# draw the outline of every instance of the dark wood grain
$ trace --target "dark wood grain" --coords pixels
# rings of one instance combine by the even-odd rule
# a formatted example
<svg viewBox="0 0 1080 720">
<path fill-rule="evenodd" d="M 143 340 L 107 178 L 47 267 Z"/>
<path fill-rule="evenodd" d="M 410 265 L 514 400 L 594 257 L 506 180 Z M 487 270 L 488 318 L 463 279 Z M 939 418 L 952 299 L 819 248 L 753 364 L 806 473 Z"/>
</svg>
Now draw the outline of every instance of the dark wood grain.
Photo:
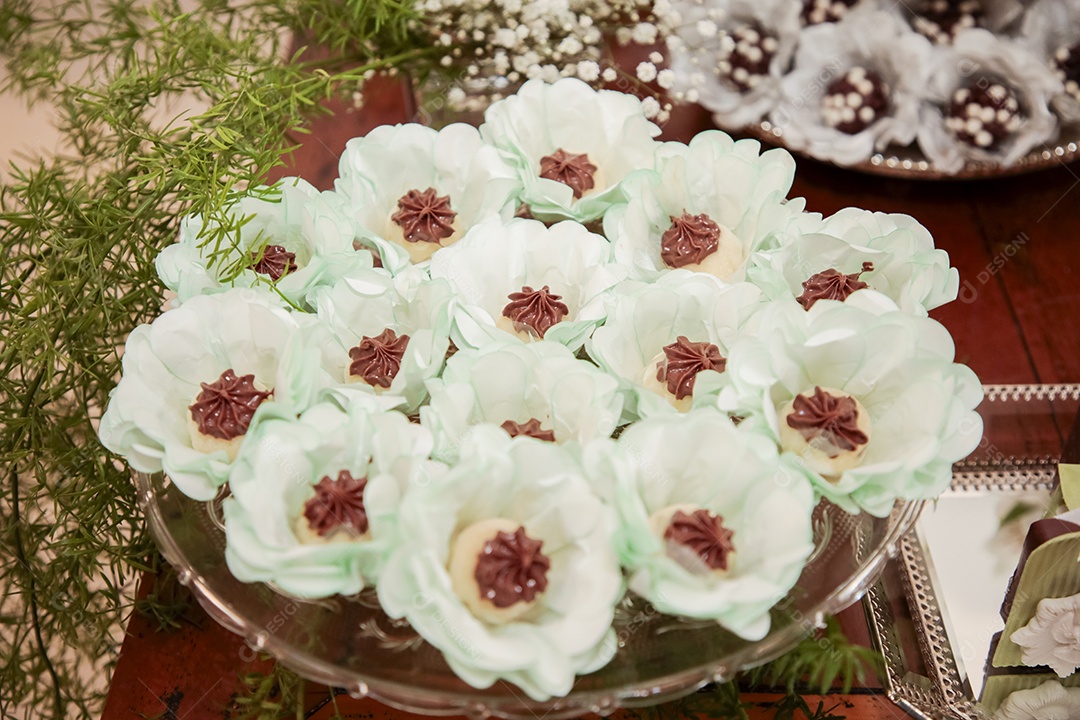
<svg viewBox="0 0 1080 720">
<path fill-rule="evenodd" d="M 241 691 L 243 674 L 264 673 L 271 668 L 271 662 L 257 657 L 241 639 L 206 615 L 194 602 L 178 621 L 178 627 L 163 631 L 148 617 L 137 612 L 132 614 L 102 717 L 106 719 L 131 719 L 160 718 L 164 720 L 229 718 L 237 709 L 233 699 Z M 154 585 L 154 576 L 146 574 L 141 579 L 137 597 L 144 599 Z"/>
</svg>

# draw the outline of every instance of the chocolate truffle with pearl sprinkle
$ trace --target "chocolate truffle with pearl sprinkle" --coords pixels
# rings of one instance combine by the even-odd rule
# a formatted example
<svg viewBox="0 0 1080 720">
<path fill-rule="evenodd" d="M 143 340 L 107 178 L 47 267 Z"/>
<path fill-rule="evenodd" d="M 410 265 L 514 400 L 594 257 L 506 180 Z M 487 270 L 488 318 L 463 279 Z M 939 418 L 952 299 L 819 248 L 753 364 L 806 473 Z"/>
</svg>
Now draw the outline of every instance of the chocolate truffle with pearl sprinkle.
<svg viewBox="0 0 1080 720">
<path fill-rule="evenodd" d="M 756 24 L 747 24 L 730 31 L 728 41 L 717 67 L 718 75 L 725 78 L 741 92 L 749 91 L 758 85 L 769 74 L 769 66 L 779 47 L 778 39 Z"/>
<path fill-rule="evenodd" d="M 837 22 L 845 16 L 850 8 L 854 6 L 860 0 L 803 0 L 803 6 L 801 14 L 801 18 L 804 25 L 816 25 L 816 24 Z"/>
<path fill-rule="evenodd" d="M 951 43 L 957 34 L 965 29 L 983 26 L 985 11 L 981 0 L 927 0 L 913 9 L 914 15 L 912 25 L 918 32 L 939 45 Z"/>
<path fill-rule="evenodd" d="M 847 134 L 856 134 L 866 129 L 879 119 L 887 114 L 889 106 L 889 88 L 876 72 L 857 66 L 850 69 L 829 85 L 822 101 L 822 116 L 826 125 Z"/>
<path fill-rule="evenodd" d="M 1054 72 L 1064 85 L 1066 93 L 1074 99 L 1080 102 L 1080 44 L 1076 44 L 1070 47 L 1063 46 L 1057 49 L 1054 55 L 1052 66 Z"/>
<path fill-rule="evenodd" d="M 992 151 L 1022 127 L 1023 118 L 1015 91 L 1001 83 L 983 78 L 966 87 L 961 87 L 954 92 L 945 119 L 945 128 L 960 141 L 974 147 Z"/>
</svg>

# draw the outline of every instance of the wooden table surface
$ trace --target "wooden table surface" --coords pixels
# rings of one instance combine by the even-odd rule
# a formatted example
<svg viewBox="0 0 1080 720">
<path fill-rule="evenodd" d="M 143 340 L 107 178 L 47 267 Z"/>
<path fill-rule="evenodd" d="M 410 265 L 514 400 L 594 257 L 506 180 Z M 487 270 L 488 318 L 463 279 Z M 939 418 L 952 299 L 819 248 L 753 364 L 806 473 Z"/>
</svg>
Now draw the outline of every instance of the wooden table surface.
<svg viewBox="0 0 1080 720">
<path fill-rule="evenodd" d="M 957 344 L 957 360 L 971 366 L 986 384 L 1080 382 L 1080 162 L 1011 178 L 961 182 L 896 180 L 847 171 L 801 158 L 792 195 L 806 197 L 808 210 L 830 214 L 846 206 L 911 214 L 928 228 L 962 274 L 961 299 L 932 314 L 950 330 Z M 267 669 L 242 642 L 194 608 L 174 632 L 156 632 L 146 618 L 133 615 L 103 716 L 107 720 L 162 717 L 172 720 L 229 717 L 243 674 Z M 345 141 L 379 124 L 411 121 L 411 101 L 400 85 L 386 80 L 367 88 L 363 109 L 338 107 L 336 116 L 315 121 L 310 138 L 282 174 L 299 174 L 323 189 L 331 186 Z M 850 718 L 881 720 L 907 716 L 881 694 L 879 683 L 849 694 L 825 696 L 825 707 Z M 665 128 L 665 139 L 687 140 L 709 124 L 707 115 L 698 108 L 680 109 Z M 347 718 L 412 718 L 369 699 L 358 701 L 341 695 L 334 700 Z M 333 717 L 327 688 L 306 688 L 311 718 Z M 853 637 L 867 637 L 860 607 L 856 606 L 844 614 L 844 625 Z M 777 696 L 746 694 L 752 717 L 772 717 L 766 706 Z M 144 578 L 142 593 L 151 584 Z"/>
</svg>

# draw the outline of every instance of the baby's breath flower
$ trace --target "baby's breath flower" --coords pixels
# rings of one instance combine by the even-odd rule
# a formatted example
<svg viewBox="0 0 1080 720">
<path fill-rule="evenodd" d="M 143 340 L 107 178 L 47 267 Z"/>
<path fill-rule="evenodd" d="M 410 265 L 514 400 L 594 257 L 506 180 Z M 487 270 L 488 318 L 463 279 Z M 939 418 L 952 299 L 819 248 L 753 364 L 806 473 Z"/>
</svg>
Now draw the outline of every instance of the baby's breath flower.
<svg viewBox="0 0 1080 720">
<path fill-rule="evenodd" d="M 650 82 L 656 78 L 657 74 L 657 70 L 655 66 L 652 62 L 640 62 L 636 68 L 636 76 L 643 82 Z"/>
<path fill-rule="evenodd" d="M 657 26 L 652 23 L 644 22 L 635 26 L 632 30 L 632 37 L 635 42 L 641 44 L 651 44 L 657 41 L 658 30 Z"/>
<path fill-rule="evenodd" d="M 595 82 L 600 76 L 600 68 L 598 63 L 594 61 L 582 61 L 577 64 L 577 74 L 580 79 L 587 82 Z"/>
<path fill-rule="evenodd" d="M 655 98 L 650 96 L 643 99 L 641 105 L 642 105 L 642 109 L 646 117 L 651 119 L 657 117 L 661 110 L 659 102 Z"/>
<path fill-rule="evenodd" d="M 718 32 L 718 28 L 715 22 L 709 19 L 702 19 L 696 25 L 696 29 L 702 38 L 708 39 L 716 36 Z"/>
</svg>

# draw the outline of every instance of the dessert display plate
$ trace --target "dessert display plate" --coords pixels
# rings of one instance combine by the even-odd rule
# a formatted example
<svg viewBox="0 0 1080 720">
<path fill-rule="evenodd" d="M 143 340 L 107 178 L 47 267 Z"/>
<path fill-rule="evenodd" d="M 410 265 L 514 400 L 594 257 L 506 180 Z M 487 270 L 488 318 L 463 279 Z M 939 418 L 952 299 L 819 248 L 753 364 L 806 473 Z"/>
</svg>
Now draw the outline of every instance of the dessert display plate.
<svg viewBox="0 0 1080 720">
<path fill-rule="evenodd" d="M 886 151 L 876 153 L 866 160 L 857 164 L 841 167 L 882 176 L 922 180 L 963 180 L 1005 177 L 1038 171 L 1075 160 L 1080 156 L 1080 129 L 1072 134 L 1072 139 L 1061 138 L 1055 146 L 1047 146 L 1034 150 L 1009 167 L 994 163 L 970 162 L 957 173 L 946 173 L 936 169 L 915 146 L 905 147 L 890 146 Z M 781 129 L 766 120 L 743 128 L 744 133 L 771 145 L 783 147 L 798 156 L 823 162 L 827 161 L 786 145 Z"/>
<path fill-rule="evenodd" d="M 265 584 L 246 584 L 235 579 L 226 567 L 224 534 L 219 499 L 207 504 L 186 498 L 164 475 L 135 474 L 139 499 L 161 551 L 209 614 L 221 624 L 245 638 L 252 648 L 267 652 L 304 677 L 413 712 L 514 718 L 571 717 L 590 711 L 605 714 L 620 706 L 649 705 L 686 694 L 709 682 L 727 679 L 736 671 L 761 664 L 783 653 L 831 615 L 857 601 L 879 574 L 901 538 L 912 527 L 924 503 L 899 502 L 888 518 L 849 514 L 824 501 L 813 514 L 815 549 L 796 587 L 773 610 L 771 632 L 759 642 L 745 642 L 713 622 L 686 620 L 660 614 L 631 594 L 617 608 L 614 626 L 620 647 L 614 659 L 600 671 L 579 678 L 569 696 L 544 702 L 532 702 L 517 687 L 500 681 L 486 690 L 475 689 L 454 676 L 439 651 L 427 644 L 403 621 L 390 620 L 381 610 L 372 592 L 314 601 L 295 599 Z"/>
<path fill-rule="evenodd" d="M 953 485 L 901 540 L 899 556 L 870 591 L 865 602 L 871 631 L 886 661 L 886 687 L 890 697 L 915 717 L 930 720 L 949 718 L 984 720 L 989 716 L 977 705 L 984 681 L 984 669 L 993 635 L 1005 626 L 998 612 L 1020 553 L 1027 523 L 1019 522 L 1010 532 L 1004 519 L 1026 505 L 1037 517 L 1048 501 L 1057 477 L 1057 464 L 1061 446 L 1080 410 L 1080 385 L 987 386 L 987 398 L 979 409 L 986 427 L 981 447 L 967 460 L 955 467 Z"/>
</svg>

